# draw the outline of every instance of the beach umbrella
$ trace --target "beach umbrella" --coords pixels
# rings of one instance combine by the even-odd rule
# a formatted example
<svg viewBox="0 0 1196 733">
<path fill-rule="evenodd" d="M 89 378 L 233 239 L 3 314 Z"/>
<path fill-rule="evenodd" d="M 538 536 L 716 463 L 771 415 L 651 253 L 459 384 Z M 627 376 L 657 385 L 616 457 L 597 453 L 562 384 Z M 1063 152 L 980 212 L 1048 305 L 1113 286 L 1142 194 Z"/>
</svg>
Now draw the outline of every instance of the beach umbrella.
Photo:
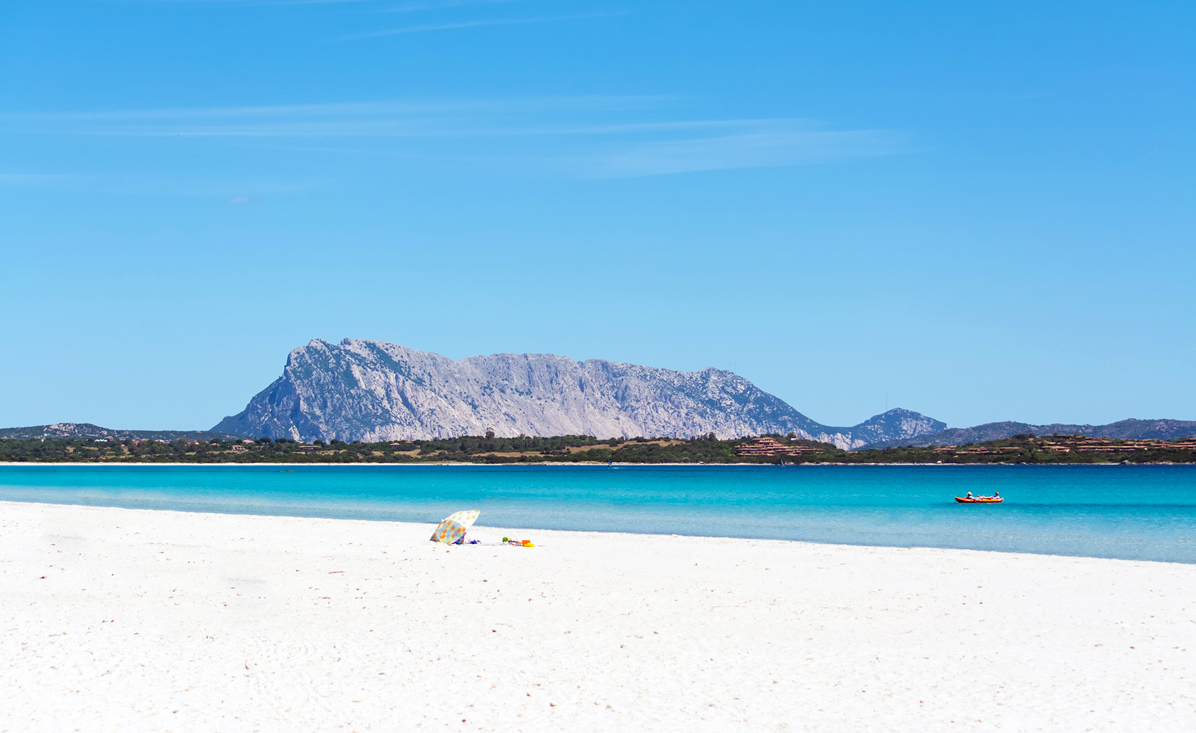
<svg viewBox="0 0 1196 733">
<path fill-rule="evenodd" d="M 444 519 L 438 526 L 430 539 L 433 541 L 448 544 L 454 544 L 464 536 L 468 528 L 472 526 L 480 514 L 479 510 L 471 510 L 457 512 Z"/>
</svg>

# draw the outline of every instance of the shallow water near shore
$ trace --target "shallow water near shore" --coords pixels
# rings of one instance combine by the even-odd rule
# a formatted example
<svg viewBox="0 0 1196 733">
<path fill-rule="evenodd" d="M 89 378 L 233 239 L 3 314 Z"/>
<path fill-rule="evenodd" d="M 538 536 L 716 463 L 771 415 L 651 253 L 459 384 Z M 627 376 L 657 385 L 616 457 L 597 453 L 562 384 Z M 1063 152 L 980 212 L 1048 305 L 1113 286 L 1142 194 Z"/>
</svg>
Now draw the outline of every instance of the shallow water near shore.
<svg viewBox="0 0 1196 733">
<path fill-rule="evenodd" d="M 0 500 L 228 513 L 434 522 L 459 509 L 481 509 L 482 517 L 471 535 L 488 540 L 486 526 L 735 537 L 903 547 L 937 547 L 1196 563 L 1196 466 L 787 466 L 378 466 L 64 466 L 0 466 Z M 977 495 L 998 492 L 1007 499 L 1002 505 L 959 505 L 952 497 L 970 492 Z"/>
</svg>

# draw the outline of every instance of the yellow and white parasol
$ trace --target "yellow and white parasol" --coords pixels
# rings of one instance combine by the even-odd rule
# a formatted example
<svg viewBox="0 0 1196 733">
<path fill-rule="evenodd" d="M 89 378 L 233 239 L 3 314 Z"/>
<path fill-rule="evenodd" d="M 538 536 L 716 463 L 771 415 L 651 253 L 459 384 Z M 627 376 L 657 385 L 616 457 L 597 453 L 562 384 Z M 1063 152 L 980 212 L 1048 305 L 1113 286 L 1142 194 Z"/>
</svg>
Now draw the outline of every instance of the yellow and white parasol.
<svg viewBox="0 0 1196 733">
<path fill-rule="evenodd" d="M 438 526 L 430 539 L 435 542 L 453 544 L 463 538 L 467 531 L 478 518 L 480 511 L 475 510 L 457 512 L 444 519 Z"/>
</svg>

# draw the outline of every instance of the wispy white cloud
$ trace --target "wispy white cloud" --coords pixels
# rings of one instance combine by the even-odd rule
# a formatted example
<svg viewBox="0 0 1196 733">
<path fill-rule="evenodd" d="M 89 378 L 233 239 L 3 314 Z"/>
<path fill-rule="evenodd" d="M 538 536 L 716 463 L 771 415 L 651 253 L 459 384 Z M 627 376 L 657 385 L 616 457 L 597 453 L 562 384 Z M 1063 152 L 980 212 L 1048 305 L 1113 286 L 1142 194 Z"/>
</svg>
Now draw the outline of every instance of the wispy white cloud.
<svg viewBox="0 0 1196 733">
<path fill-rule="evenodd" d="M 142 0 L 146 2 L 164 5 L 215 5 L 238 6 L 303 5 L 335 5 L 339 4 L 354 5 L 386 5 L 376 10 L 380 12 L 403 14 L 423 12 L 450 11 L 461 8 L 503 5 L 534 2 L 549 2 L 553 0 L 427 0 L 395 4 L 390 0 Z"/>
<path fill-rule="evenodd" d="M 537 0 L 432 0 L 424 2 L 412 2 L 388 8 L 390 12 L 401 13 L 441 10 L 460 7 L 492 5 L 502 5 L 514 3 L 533 2 Z"/>
<path fill-rule="evenodd" d="M 0 130 L 12 133 L 148 137 L 466 137 L 565 134 L 599 134 L 662 126 L 704 124 L 691 122 L 640 123 L 595 123 L 594 118 L 657 109 L 672 98 L 657 96 L 580 96 L 497 100 L 450 100 L 419 102 L 390 102 L 202 108 L 178 108 L 48 113 L 0 113 Z"/>
<path fill-rule="evenodd" d="M 781 120 L 752 121 L 743 129 L 732 134 L 631 144 L 616 152 L 597 158 L 592 173 L 603 177 L 637 177 L 700 171 L 773 167 L 788 167 L 844 158 L 880 156 L 908 152 L 910 147 L 900 136 L 886 130 L 823 131 L 810 129 Z"/>
<path fill-rule="evenodd" d="M 384 0 L 146 0 L 144 1 L 167 5 L 171 4 L 175 5 L 192 4 L 230 5 L 306 5 L 329 4 L 346 4 L 379 3 Z"/>
<path fill-rule="evenodd" d="M 83 180 L 83 176 L 71 174 L 16 173 L 0 172 L 0 185 L 25 186 L 32 186 L 51 185 Z"/>
<path fill-rule="evenodd" d="M 285 195 L 306 192 L 326 186 L 330 180 L 307 177 L 244 175 L 215 175 L 173 170 L 169 172 L 103 170 L 83 173 L 28 173 L 0 172 L 0 188 L 25 189 L 47 189 L 116 195 L 151 196 L 175 196 L 221 200 L 233 206 L 256 203 L 262 195 Z"/>
<path fill-rule="evenodd" d="M 0 134 L 84 136 L 133 139 L 168 137 L 234 141 L 263 148 L 288 146 L 296 152 L 386 155 L 405 158 L 415 164 L 492 171 L 504 169 L 543 174 L 600 177 L 636 177 L 718 170 L 796 166 L 832 160 L 910 153 L 913 148 L 902 135 L 882 129 L 833 130 L 808 120 L 792 118 L 679 118 L 676 98 L 657 96 L 583 96 L 573 97 L 484 100 L 437 100 L 418 102 L 380 102 L 246 107 L 154 109 L 56 113 L 0 113 Z"/>
<path fill-rule="evenodd" d="M 464 6 L 505 4 L 517 2 L 531 2 L 537 0 L 426 0 L 422 2 L 411 2 L 394 5 L 392 0 L 142 0 L 143 2 L 166 5 L 208 4 L 215 5 L 308 5 L 331 4 L 366 4 L 387 5 L 386 10 L 392 12 L 411 12 L 446 9 Z"/>
<path fill-rule="evenodd" d="M 337 40 L 357 40 L 388 36 L 492 26 L 522 25 L 561 21 L 577 20 L 611 16 L 619 13 L 595 12 L 580 14 L 500 19 L 483 19 L 455 22 L 419 24 L 343 36 Z"/>
<path fill-rule="evenodd" d="M 376 19 L 380 17 L 377 13 L 399 14 L 428 13 L 456 14 L 459 18 L 346 34 L 330 40 L 341 41 L 359 40 L 381 37 L 499 26 L 515 26 L 625 15 L 625 10 L 546 14 L 527 17 L 504 17 L 460 18 L 460 13 L 470 8 L 479 9 L 486 6 L 498 6 L 532 2 L 560 4 L 559 0 L 416 0 L 386 7 L 373 8 L 365 12 Z M 144 0 L 163 5 L 176 5 L 189 4 L 235 6 L 332 5 L 341 4 L 364 5 L 383 5 L 383 0 Z"/>
</svg>

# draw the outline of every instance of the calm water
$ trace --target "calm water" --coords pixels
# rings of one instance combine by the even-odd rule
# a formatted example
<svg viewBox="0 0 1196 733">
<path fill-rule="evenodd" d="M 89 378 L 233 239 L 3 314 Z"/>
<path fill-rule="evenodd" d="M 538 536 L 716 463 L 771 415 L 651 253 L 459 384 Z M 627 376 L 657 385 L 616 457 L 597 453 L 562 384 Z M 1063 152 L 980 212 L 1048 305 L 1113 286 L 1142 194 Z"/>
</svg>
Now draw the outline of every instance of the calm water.
<svg viewBox="0 0 1196 733">
<path fill-rule="evenodd" d="M 579 466 L 295 466 L 292 473 L 273 467 L 126 467 L 0 467 L 0 500 L 221 512 L 435 522 L 454 511 L 471 507 L 483 511 L 474 535 L 486 538 L 485 526 L 662 533 L 784 539 L 868 545 L 947 547 L 1196 563 L 1196 466 L 860 466 L 617 467 Z M 998 491 L 1007 498 L 1003 506 L 957 505 L 952 497 L 969 491 L 979 495 Z"/>
</svg>

